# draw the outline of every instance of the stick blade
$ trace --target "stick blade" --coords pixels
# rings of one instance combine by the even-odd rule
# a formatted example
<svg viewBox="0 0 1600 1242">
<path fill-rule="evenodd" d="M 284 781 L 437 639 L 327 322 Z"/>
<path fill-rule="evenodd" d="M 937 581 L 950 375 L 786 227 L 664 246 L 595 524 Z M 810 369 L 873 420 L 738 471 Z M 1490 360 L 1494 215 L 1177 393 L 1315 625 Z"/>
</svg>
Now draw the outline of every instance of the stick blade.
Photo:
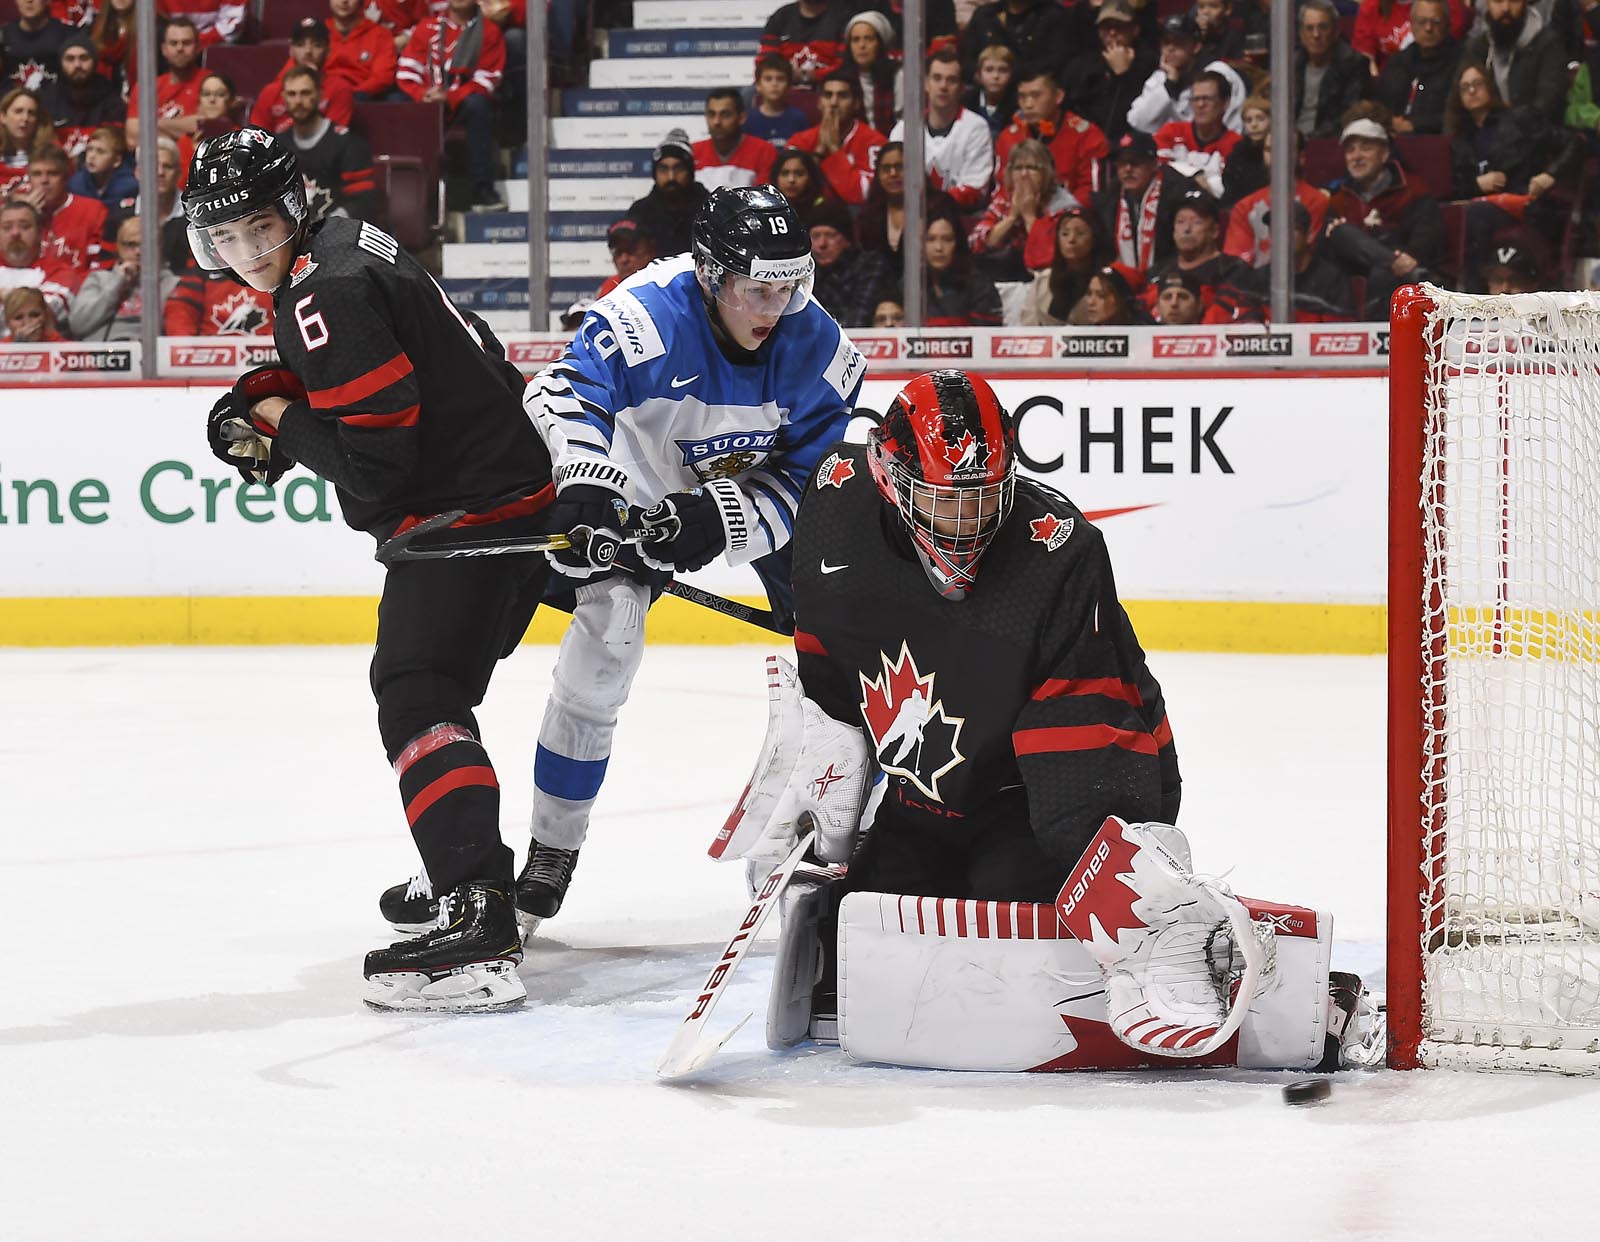
<svg viewBox="0 0 1600 1242">
<path fill-rule="evenodd" d="M 708 1035 L 687 1024 L 683 1024 L 657 1067 L 657 1075 L 664 1080 L 673 1081 L 690 1076 L 705 1066 L 726 1043 L 730 1041 L 754 1014 L 747 1014 L 721 1036 Z"/>
</svg>

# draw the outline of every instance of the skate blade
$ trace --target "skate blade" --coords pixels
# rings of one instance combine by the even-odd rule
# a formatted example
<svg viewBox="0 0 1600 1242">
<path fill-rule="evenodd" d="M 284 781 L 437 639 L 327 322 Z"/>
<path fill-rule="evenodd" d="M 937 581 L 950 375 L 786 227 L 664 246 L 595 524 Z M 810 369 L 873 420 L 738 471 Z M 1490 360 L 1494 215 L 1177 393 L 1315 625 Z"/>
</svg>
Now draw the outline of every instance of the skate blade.
<svg viewBox="0 0 1600 1242">
<path fill-rule="evenodd" d="M 504 960 L 491 963 L 475 964 L 435 980 L 414 972 L 379 974 L 368 979 L 364 1002 L 373 1009 L 388 1011 L 421 1012 L 496 1012 L 520 1007 L 526 999 L 527 993 L 512 961 Z"/>
<path fill-rule="evenodd" d="M 524 945 L 532 937 L 544 920 L 542 916 L 532 915 L 519 910 L 516 915 L 518 924 L 521 929 Z"/>
</svg>

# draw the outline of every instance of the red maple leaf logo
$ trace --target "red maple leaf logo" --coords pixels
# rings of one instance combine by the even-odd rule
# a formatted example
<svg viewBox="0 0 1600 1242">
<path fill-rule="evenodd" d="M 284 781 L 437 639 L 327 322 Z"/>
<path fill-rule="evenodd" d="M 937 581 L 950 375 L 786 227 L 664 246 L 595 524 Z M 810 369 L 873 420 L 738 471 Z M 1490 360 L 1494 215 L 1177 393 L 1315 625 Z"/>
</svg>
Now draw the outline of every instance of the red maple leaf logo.
<svg viewBox="0 0 1600 1242">
<path fill-rule="evenodd" d="M 1031 540 L 1043 543 L 1048 551 L 1055 551 L 1064 544 L 1074 529 L 1075 519 L 1070 518 L 1064 521 L 1054 514 L 1047 514 L 1042 517 L 1030 520 Z"/>
<path fill-rule="evenodd" d="M 860 678 L 863 692 L 862 711 L 864 720 L 877 746 L 881 746 L 901 707 L 918 688 L 931 700 L 934 675 L 920 676 L 907 646 L 903 644 L 897 661 L 891 666 L 886 655 L 881 657 L 885 675 L 870 681 L 862 674 Z"/>
<path fill-rule="evenodd" d="M 830 486 L 841 489 L 843 484 L 855 475 L 855 468 L 852 461 L 835 453 L 824 462 L 818 474 L 818 487 Z"/>
<path fill-rule="evenodd" d="M 1087 942 L 1097 939 L 1117 939 L 1124 930 L 1145 928 L 1147 924 L 1130 909 L 1142 895 L 1122 879 L 1133 874 L 1133 859 L 1139 848 L 1124 838 L 1121 821 L 1109 816 L 1074 868 L 1055 903 L 1062 920 L 1077 939 Z M 1097 938 L 1094 923 L 1100 927 Z"/>
</svg>

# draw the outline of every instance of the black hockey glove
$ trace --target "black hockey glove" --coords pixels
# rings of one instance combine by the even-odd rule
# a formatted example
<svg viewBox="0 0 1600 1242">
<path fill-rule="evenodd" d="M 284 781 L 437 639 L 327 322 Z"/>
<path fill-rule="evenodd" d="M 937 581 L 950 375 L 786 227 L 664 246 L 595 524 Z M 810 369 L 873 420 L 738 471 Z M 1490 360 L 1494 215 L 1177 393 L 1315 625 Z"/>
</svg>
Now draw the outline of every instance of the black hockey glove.
<svg viewBox="0 0 1600 1242">
<path fill-rule="evenodd" d="M 637 524 L 641 533 L 640 558 L 655 568 L 685 572 L 701 569 L 729 548 L 729 535 L 723 514 L 725 507 L 738 510 L 741 525 L 743 511 L 733 484 L 720 481 L 706 487 L 671 494 L 638 515 Z"/>
<path fill-rule="evenodd" d="M 566 478 L 590 476 L 597 482 L 568 483 L 558 491 L 556 502 L 549 511 L 548 528 L 552 533 L 566 533 L 572 536 L 572 548 L 544 553 L 554 568 L 568 577 L 586 581 L 612 572 L 626 524 L 628 507 L 621 493 L 626 481 L 625 473 L 609 464 L 585 463 L 582 469 L 566 471 Z"/>
<path fill-rule="evenodd" d="M 253 423 L 249 415 L 249 404 L 236 390 L 223 395 L 213 406 L 207 421 L 207 437 L 212 453 L 223 463 L 236 469 L 246 483 L 275 484 L 295 463 L 286 450 L 277 444 L 273 430 Z"/>
</svg>

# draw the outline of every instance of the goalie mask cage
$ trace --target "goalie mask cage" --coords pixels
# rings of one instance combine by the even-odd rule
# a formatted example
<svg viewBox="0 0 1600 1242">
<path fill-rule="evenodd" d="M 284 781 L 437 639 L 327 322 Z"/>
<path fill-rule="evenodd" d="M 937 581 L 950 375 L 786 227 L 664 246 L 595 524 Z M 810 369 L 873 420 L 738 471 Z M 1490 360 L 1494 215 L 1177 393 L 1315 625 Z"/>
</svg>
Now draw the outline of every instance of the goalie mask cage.
<svg viewBox="0 0 1600 1242">
<path fill-rule="evenodd" d="M 1394 297 L 1390 353 L 1389 792 L 1388 1016 L 1390 1065 L 1600 1072 L 1600 294 L 1473 296 L 1423 286 L 1402 288 Z"/>
</svg>

